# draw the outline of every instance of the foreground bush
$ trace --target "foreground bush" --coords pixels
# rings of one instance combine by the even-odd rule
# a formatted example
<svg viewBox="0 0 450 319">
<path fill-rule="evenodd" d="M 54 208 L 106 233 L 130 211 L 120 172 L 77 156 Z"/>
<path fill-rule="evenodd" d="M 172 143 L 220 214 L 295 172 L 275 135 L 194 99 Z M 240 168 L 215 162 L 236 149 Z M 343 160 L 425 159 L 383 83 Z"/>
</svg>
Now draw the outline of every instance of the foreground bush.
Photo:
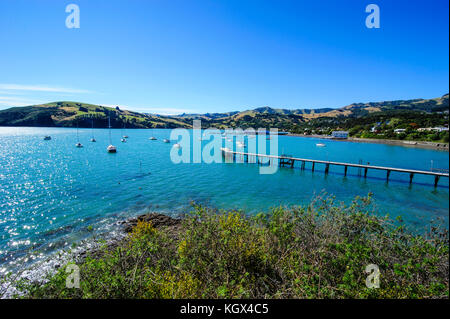
<svg viewBox="0 0 450 319">
<path fill-rule="evenodd" d="M 140 221 L 126 240 L 113 249 L 105 247 L 100 257 L 88 258 L 79 264 L 81 277 L 80 288 L 66 288 L 66 272 L 64 266 L 43 285 L 29 284 L 24 287 L 29 298 L 437 298 L 448 298 L 449 254 L 448 230 L 441 231 L 432 227 L 428 232 L 418 235 L 408 233 L 401 222 L 375 216 L 371 209 L 370 198 L 356 198 L 352 205 L 335 204 L 332 198 L 318 198 L 307 207 L 275 208 L 270 213 L 247 217 L 238 211 L 216 212 L 200 206 L 194 206 L 194 211 L 184 219 L 182 227 L 175 232 L 165 228 L 156 228 Z M 371 289 L 366 287 L 366 267 L 369 263 L 377 265 L 380 270 L 380 287 Z"/>
</svg>

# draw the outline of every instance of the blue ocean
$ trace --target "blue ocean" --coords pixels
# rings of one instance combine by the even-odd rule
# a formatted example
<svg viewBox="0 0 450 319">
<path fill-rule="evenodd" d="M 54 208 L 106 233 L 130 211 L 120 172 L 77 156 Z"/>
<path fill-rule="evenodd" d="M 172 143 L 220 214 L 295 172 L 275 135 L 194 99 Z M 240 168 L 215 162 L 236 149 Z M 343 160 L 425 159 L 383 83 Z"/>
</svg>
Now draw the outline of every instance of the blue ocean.
<svg viewBox="0 0 450 319">
<path fill-rule="evenodd" d="M 259 175 L 259 166 L 254 164 L 198 163 L 172 163 L 169 153 L 175 142 L 163 143 L 162 139 L 169 138 L 171 130 L 129 129 L 124 133 L 130 137 L 125 144 L 120 141 L 124 130 L 111 130 L 112 143 L 117 147 L 117 154 L 106 153 L 109 142 L 109 129 L 78 129 L 78 138 L 84 147 L 76 148 L 77 128 L 27 128 L 1 127 L 0 132 L 0 268 L 3 272 L 16 266 L 33 253 L 33 260 L 38 260 L 88 238 L 110 234 L 117 229 L 117 221 L 148 212 L 160 212 L 174 216 L 189 212 L 193 202 L 221 209 L 241 209 L 247 214 L 269 211 L 271 207 L 283 205 L 305 205 L 318 195 L 329 194 L 335 196 L 336 200 L 349 203 L 356 195 L 363 196 L 373 192 L 374 203 L 381 215 L 401 216 L 409 226 L 420 229 L 439 219 L 448 229 L 449 217 L 449 178 L 441 178 L 436 189 L 433 176 L 414 176 L 414 183 L 409 185 L 409 175 L 392 172 L 388 184 L 385 178 L 386 173 L 369 170 L 367 178 L 362 177 L 356 168 L 350 168 L 346 177 L 342 167 L 331 167 L 328 176 L 323 173 L 323 167 L 317 164 L 314 173 L 308 163 L 305 170 L 280 167 L 276 174 Z M 434 168 L 449 169 L 449 152 L 380 144 L 359 143 L 287 136 L 278 136 L 278 153 L 305 158 L 366 164 L 423 170 Z M 325 143 L 326 147 L 317 147 L 316 143 Z M 50 135 L 52 140 L 43 140 L 45 135 Z M 93 134 L 97 142 L 89 142 Z M 149 136 L 155 136 L 158 140 L 149 140 Z"/>
</svg>

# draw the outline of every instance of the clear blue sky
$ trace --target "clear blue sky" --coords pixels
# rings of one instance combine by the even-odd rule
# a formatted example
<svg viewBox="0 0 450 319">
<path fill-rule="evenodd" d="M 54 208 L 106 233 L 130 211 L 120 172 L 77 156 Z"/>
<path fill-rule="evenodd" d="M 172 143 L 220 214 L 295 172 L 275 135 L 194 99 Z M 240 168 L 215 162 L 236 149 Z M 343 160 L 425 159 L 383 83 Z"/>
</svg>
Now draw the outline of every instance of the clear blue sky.
<svg viewBox="0 0 450 319">
<path fill-rule="evenodd" d="M 209 1 L 181 0 L 120 1 L 80 0 L 0 0 L 0 108 L 61 100 L 70 100 L 106 105 L 121 105 L 134 110 L 161 113 L 202 112 L 219 112 L 248 109 L 263 106 L 297 108 L 339 107 L 355 102 L 416 98 L 433 98 L 448 92 L 449 60 L 449 9 L 447 0 L 414 1 L 410 0 L 271 1 L 221 0 Z M 371 3 L 378 4 L 381 12 L 381 29 L 367 29 L 365 7 Z M 67 29 L 65 6 L 71 3 L 80 5 L 81 29 Z"/>
</svg>

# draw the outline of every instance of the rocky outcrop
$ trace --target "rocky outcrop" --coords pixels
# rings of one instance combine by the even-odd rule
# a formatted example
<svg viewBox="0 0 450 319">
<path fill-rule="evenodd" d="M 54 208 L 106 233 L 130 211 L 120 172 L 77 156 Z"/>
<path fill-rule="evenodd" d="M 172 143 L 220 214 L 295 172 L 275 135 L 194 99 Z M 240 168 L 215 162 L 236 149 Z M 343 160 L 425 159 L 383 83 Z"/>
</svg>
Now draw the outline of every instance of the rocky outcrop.
<svg viewBox="0 0 450 319">
<path fill-rule="evenodd" d="M 132 232 L 133 229 L 138 223 L 140 221 L 151 223 L 153 227 L 157 228 L 166 227 L 177 229 L 181 226 L 181 219 L 176 219 L 163 214 L 155 213 L 150 213 L 142 215 L 135 218 L 132 218 L 128 220 L 120 222 L 124 227 L 124 231 L 128 233 Z"/>
</svg>

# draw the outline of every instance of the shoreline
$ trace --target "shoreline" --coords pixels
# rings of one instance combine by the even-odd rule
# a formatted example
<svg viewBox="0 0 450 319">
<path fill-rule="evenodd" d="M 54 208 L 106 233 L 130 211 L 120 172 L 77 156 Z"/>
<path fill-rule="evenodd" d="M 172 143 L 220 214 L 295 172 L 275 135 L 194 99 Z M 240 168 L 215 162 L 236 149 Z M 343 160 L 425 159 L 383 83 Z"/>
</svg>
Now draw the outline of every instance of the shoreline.
<svg viewBox="0 0 450 319">
<path fill-rule="evenodd" d="M 376 144 L 381 144 L 398 146 L 411 147 L 415 148 L 436 150 L 449 152 L 450 143 L 441 142 L 419 141 L 398 140 L 386 139 L 358 138 L 350 137 L 346 139 L 334 139 L 329 136 L 325 135 L 308 135 L 292 133 L 286 134 L 278 134 L 278 136 L 298 137 L 309 138 L 316 138 L 337 141 L 341 141 L 361 143 Z M 0 126 L 0 128 L 10 128 L 14 127 L 19 128 L 70 128 L 72 129 L 76 127 L 68 126 Z M 132 130 L 136 129 L 149 130 L 156 129 L 169 130 L 177 128 L 147 128 L 131 127 L 126 129 Z M 106 129 L 108 128 L 98 127 L 96 129 Z M 86 127 L 79 127 L 82 129 L 92 128 Z M 113 130 L 117 129 L 118 130 L 123 128 L 112 128 Z M 186 129 L 191 129 L 193 128 L 184 128 Z M 185 127 L 176 127 L 179 128 L 183 128 Z"/>
<path fill-rule="evenodd" d="M 322 135 L 314 135 L 292 134 L 291 133 L 283 136 L 299 137 L 312 138 L 317 138 L 336 141 L 342 141 L 360 143 L 381 144 L 399 146 L 418 148 L 425 149 L 430 149 L 444 151 L 449 152 L 449 143 L 438 142 L 418 141 L 393 140 L 387 139 L 380 139 L 360 138 L 356 138 L 350 137 L 346 139 L 333 139 L 328 136 Z"/>
</svg>

